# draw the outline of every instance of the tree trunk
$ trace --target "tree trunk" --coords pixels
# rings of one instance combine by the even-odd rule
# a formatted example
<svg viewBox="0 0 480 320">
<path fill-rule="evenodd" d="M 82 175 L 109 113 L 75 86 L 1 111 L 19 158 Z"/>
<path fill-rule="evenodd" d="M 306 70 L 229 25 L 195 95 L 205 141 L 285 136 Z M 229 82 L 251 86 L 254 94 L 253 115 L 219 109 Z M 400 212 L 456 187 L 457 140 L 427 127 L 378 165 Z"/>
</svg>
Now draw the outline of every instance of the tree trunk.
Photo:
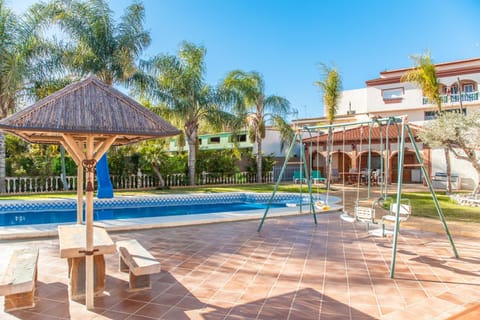
<svg viewBox="0 0 480 320">
<path fill-rule="evenodd" d="M 152 169 L 154 171 L 157 176 L 159 180 L 159 183 L 161 188 L 165 187 L 165 181 L 162 176 L 159 169 L 156 165 L 157 164 L 151 163 Z"/>
<path fill-rule="evenodd" d="M 449 152 L 449 150 L 446 146 L 444 149 L 446 164 L 447 185 L 446 191 L 448 195 L 452 193 L 451 174 L 450 150 Z"/>
<path fill-rule="evenodd" d="M 263 160 L 262 153 L 262 139 L 260 136 L 260 134 L 257 134 L 256 138 L 257 146 L 257 153 L 256 157 L 257 167 L 257 183 L 262 183 L 262 164 Z"/>
<path fill-rule="evenodd" d="M 478 182 L 472 193 L 472 197 L 476 198 L 480 193 L 480 172 L 476 173 L 478 174 Z"/>
<path fill-rule="evenodd" d="M 188 171 L 189 181 L 189 185 L 193 186 L 196 183 L 195 178 L 195 171 L 196 151 L 196 147 L 195 143 L 191 143 L 189 140 L 188 144 L 189 148 L 188 161 Z"/>
<path fill-rule="evenodd" d="M 324 176 L 325 174 L 326 184 L 326 189 L 329 190 L 331 181 L 330 180 L 331 167 L 332 163 L 331 158 L 332 147 L 333 141 L 333 128 L 329 127 L 328 133 L 327 144 L 327 153 L 325 171 Z"/>
<path fill-rule="evenodd" d="M 188 169 L 189 185 L 193 186 L 196 183 L 195 178 L 195 171 L 196 153 L 197 131 L 197 129 L 195 125 L 191 125 L 193 126 L 185 126 L 185 131 L 189 150 L 188 155 Z"/>
<path fill-rule="evenodd" d="M 473 165 L 477 173 L 477 180 L 478 182 L 472 193 L 473 198 L 474 197 L 477 197 L 480 193 L 480 162 L 476 162 L 472 161 L 472 165 Z M 476 153 L 471 153 L 474 154 Z"/>
<path fill-rule="evenodd" d="M 66 192 L 69 188 L 67 181 L 66 174 L 65 155 L 65 149 L 63 145 L 60 145 L 61 163 L 61 175 L 63 187 L 64 192 L 65 190 Z"/>
<path fill-rule="evenodd" d="M 6 157 L 5 138 L 5 133 L 1 132 L 0 132 L 0 193 L 5 193 L 6 191 Z"/>
</svg>

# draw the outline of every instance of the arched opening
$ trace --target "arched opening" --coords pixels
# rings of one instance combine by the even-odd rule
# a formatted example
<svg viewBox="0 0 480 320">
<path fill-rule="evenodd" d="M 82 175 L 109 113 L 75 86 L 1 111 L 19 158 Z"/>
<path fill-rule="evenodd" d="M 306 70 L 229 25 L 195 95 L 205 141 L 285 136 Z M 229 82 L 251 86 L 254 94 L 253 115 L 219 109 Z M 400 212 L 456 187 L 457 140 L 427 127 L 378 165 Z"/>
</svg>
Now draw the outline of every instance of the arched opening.
<svg viewBox="0 0 480 320">
<path fill-rule="evenodd" d="M 419 165 L 415 152 L 411 150 L 405 150 L 404 155 L 403 179 L 403 183 L 422 183 L 420 167 L 414 165 Z M 390 169 L 391 167 L 390 181 L 397 183 L 398 179 L 398 152 L 394 152 L 390 158 Z"/>
<path fill-rule="evenodd" d="M 312 166 L 311 164 L 312 170 L 318 170 L 320 171 L 322 176 L 325 177 L 326 172 L 325 170 L 326 160 L 324 156 L 319 152 L 315 152 L 312 156 Z"/>
<path fill-rule="evenodd" d="M 346 152 L 339 151 L 332 153 L 332 167 L 331 178 L 332 182 L 342 182 L 342 176 L 346 173 L 350 172 L 350 168 L 352 167 L 352 161 L 351 156 Z"/>
<path fill-rule="evenodd" d="M 369 165 L 369 160 L 368 162 L 369 155 L 368 151 L 366 151 L 361 153 L 357 156 L 357 160 L 356 164 L 358 169 L 366 171 Z M 370 154 L 371 154 L 370 159 L 370 169 L 373 170 L 380 170 L 381 168 L 381 155 L 379 152 L 375 151 L 371 151 Z"/>
</svg>

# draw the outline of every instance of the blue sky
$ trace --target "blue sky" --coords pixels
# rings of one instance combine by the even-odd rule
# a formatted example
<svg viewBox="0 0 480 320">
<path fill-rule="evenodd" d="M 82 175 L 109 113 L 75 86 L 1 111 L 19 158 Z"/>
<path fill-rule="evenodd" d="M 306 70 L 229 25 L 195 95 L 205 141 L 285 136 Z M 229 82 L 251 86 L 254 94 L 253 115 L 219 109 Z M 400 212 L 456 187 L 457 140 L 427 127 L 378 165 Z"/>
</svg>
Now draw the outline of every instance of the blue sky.
<svg viewBox="0 0 480 320">
<path fill-rule="evenodd" d="M 344 89 L 365 88 L 365 81 L 379 77 L 380 71 L 413 66 L 410 55 L 423 53 L 430 50 L 433 61 L 437 63 L 470 58 L 480 57 L 480 0 L 367 0 L 361 1 L 349 0 L 143 0 L 146 11 L 146 28 L 151 32 L 152 42 L 142 57 L 147 58 L 160 53 L 175 54 L 181 41 L 189 41 L 206 47 L 207 82 L 215 86 L 230 71 L 236 69 L 247 71 L 255 70 L 263 74 L 266 84 L 266 93 L 284 96 L 299 112 L 298 118 L 323 116 L 323 105 L 321 95 L 314 82 L 322 78 L 317 65 L 323 63 L 336 66 L 341 73 Z M 110 7 L 119 17 L 132 0 L 110 0 Z M 17 1 L 7 0 L 7 5 L 20 13 L 36 1 L 30 0 Z"/>
</svg>

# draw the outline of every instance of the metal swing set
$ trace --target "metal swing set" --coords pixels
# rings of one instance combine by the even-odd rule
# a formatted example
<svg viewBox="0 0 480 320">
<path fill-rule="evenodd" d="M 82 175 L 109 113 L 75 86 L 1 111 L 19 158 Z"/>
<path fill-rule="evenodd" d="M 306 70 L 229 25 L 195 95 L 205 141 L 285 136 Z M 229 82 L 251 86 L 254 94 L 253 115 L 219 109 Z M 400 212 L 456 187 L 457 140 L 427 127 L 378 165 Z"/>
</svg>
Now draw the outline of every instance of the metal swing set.
<svg viewBox="0 0 480 320">
<path fill-rule="evenodd" d="M 365 223 L 368 233 L 373 234 L 369 229 L 371 224 L 381 225 L 380 231 L 382 236 L 392 233 L 392 255 L 390 273 L 390 278 L 394 277 L 398 236 L 401 222 L 407 220 L 411 213 L 412 207 L 409 200 L 401 197 L 402 193 L 405 143 L 407 136 L 414 149 L 418 164 L 429 190 L 438 215 L 452 248 L 455 258 L 459 256 L 434 190 L 427 169 L 424 164 L 412 130 L 405 116 L 400 117 L 374 118 L 369 120 L 338 124 L 314 126 L 307 126 L 297 130 L 287 152 L 286 157 L 273 191 L 257 230 L 260 233 L 288 163 L 296 146 L 300 145 L 300 170 L 305 172 L 306 181 L 308 188 L 308 206 L 315 222 L 317 225 L 317 212 L 326 209 L 339 211 L 343 221 Z M 342 179 L 343 187 L 342 207 L 329 203 L 329 195 L 332 172 L 332 166 L 331 147 L 327 149 L 326 197 L 324 202 L 315 199 L 312 193 L 312 156 L 310 152 L 310 168 L 308 168 L 302 139 L 305 133 L 312 139 L 314 133 L 319 135 L 325 131 L 339 129 L 343 129 L 343 158 L 345 154 L 345 131 L 347 127 L 355 128 L 360 126 L 361 136 L 359 145 L 360 151 L 359 165 L 361 169 L 361 154 L 363 146 L 363 129 L 364 125 L 368 125 L 368 167 L 364 176 L 357 174 L 357 194 L 352 215 L 347 212 L 345 204 L 345 174 Z M 388 196 L 388 161 L 384 163 L 382 154 L 386 152 L 388 160 L 389 147 L 383 149 L 384 142 L 382 131 L 380 129 L 380 173 L 376 172 L 375 180 L 379 183 L 381 196 L 373 199 L 371 193 L 372 173 L 371 169 L 372 155 L 372 128 L 386 126 L 385 146 L 389 146 L 389 130 L 392 125 L 396 127 L 398 134 L 397 139 L 398 171 L 396 196 Z M 362 178 L 367 185 L 367 199 L 360 199 L 359 186 Z M 304 197 L 300 182 L 300 212 L 302 212 L 302 204 Z M 393 231 L 386 231 L 386 224 L 393 224 Z M 389 209 L 384 208 L 386 203 L 389 203 Z M 378 211 L 383 211 L 380 215 Z"/>
</svg>

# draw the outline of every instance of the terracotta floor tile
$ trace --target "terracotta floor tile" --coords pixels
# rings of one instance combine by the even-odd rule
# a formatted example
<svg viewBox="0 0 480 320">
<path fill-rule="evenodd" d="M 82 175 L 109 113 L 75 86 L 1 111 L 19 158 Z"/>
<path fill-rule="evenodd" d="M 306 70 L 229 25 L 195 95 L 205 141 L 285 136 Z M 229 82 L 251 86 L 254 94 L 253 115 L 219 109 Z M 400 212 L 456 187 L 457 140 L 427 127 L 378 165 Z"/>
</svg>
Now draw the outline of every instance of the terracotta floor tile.
<svg viewBox="0 0 480 320">
<path fill-rule="evenodd" d="M 167 293 L 163 293 L 155 298 L 156 299 L 151 300 L 152 303 L 159 304 L 167 306 L 174 306 L 181 301 L 184 297 L 184 295 L 171 294 Z"/>
<path fill-rule="evenodd" d="M 159 319 L 173 307 L 169 306 L 152 303 L 148 303 L 137 311 L 135 314 L 136 315 L 150 317 Z"/>
<path fill-rule="evenodd" d="M 335 214 L 318 215 L 318 226 L 314 225 L 310 215 L 268 220 L 260 233 L 255 232 L 259 221 L 234 222 L 200 226 L 112 233 L 112 240 L 135 238 L 142 242 L 162 264 L 162 272 L 151 277 L 152 289 L 136 292 L 128 292 L 128 274 L 118 272 L 118 255 L 106 255 L 107 275 L 105 294 L 95 298 L 95 310 L 85 310 L 85 300 L 68 301 L 67 263 L 58 256 L 58 238 L 34 239 L 14 242 L 14 246 L 31 245 L 40 246 L 39 271 L 35 308 L 8 313 L 0 312 L 0 319 L 147 319 L 286 319 L 290 320 L 305 319 L 442 319 L 459 313 L 470 303 L 480 301 L 478 241 L 467 238 L 455 237 L 456 244 L 462 257 L 458 259 L 453 258 L 448 241 L 441 235 L 402 228 L 398 243 L 397 261 L 394 280 L 389 277 L 392 239 L 371 237 L 366 234 L 364 226 L 344 222 Z M 0 268 L 3 260 L 2 250 L 10 246 L 10 242 L 1 242 L 0 247 Z M 0 307 L 5 299 L 0 297 Z"/>
</svg>

